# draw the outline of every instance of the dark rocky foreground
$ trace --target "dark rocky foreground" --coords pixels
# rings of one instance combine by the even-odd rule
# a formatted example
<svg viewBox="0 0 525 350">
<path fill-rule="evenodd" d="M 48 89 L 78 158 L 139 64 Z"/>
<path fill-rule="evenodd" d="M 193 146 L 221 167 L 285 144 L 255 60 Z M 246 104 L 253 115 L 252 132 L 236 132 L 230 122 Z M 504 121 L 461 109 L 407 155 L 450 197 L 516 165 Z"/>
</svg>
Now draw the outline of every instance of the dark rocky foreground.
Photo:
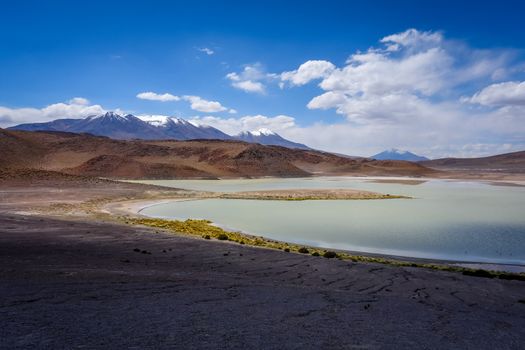
<svg viewBox="0 0 525 350">
<path fill-rule="evenodd" d="M 223 242 L 201 240 L 125 226 L 4 214 L 0 214 L 0 349 L 113 349 L 214 348 L 271 349 L 348 348 L 481 349 L 520 349 L 525 343 L 525 282 L 482 278 L 438 271 L 349 262 L 260 249 Z"/>
</svg>

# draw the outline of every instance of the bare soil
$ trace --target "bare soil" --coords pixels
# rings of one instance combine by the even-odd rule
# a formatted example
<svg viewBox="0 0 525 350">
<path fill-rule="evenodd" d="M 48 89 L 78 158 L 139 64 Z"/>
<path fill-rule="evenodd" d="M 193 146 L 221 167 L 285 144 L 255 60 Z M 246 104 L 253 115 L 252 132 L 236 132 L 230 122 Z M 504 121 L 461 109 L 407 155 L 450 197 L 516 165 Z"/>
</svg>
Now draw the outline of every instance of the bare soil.
<svg viewBox="0 0 525 350">
<path fill-rule="evenodd" d="M 436 348 L 519 349 L 525 340 L 523 329 L 525 325 L 525 282 L 496 280 L 422 269 L 349 262 L 261 249 L 223 242 L 189 238 L 143 228 L 80 220 L 65 220 L 4 214 L 0 216 L 0 308 L 2 312 L 0 332 L 0 347 L 7 349 L 137 348 L 144 349 L 189 348 L 266 348 L 270 349 L 323 348 Z"/>
</svg>

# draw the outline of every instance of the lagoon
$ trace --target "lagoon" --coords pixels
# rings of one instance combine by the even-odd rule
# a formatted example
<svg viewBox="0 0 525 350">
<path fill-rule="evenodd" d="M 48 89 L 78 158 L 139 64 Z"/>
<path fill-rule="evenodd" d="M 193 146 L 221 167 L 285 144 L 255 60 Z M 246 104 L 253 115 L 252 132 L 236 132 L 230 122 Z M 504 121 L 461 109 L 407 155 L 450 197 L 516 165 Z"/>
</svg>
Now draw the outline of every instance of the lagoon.
<svg viewBox="0 0 525 350">
<path fill-rule="evenodd" d="M 525 265 L 525 187 L 493 186 L 487 183 L 463 181 L 429 180 L 420 184 L 381 183 L 371 182 L 372 178 L 338 177 L 316 177 L 296 179 L 177 180 L 143 181 L 139 182 L 180 188 L 207 191 L 228 192 L 281 189 L 358 189 L 413 197 L 413 199 L 281 201 L 255 200 L 210 199 L 161 203 L 144 208 L 140 213 L 152 217 L 174 219 L 198 218 L 209 219 L 220 226 L 273 239 L 313 246 L 367 253 L 374 253 L 406 257 L 501 264 Z"/>
</svg>

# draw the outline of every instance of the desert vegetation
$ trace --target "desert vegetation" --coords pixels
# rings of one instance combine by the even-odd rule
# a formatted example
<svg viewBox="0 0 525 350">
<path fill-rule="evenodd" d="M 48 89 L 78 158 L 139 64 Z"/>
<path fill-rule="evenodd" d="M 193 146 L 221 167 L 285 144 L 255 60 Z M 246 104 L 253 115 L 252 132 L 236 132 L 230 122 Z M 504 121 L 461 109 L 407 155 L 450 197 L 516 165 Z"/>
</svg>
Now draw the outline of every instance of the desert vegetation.
<svg viewBox="0 0 525 350">
<path fill-rule="evenodd" d="M 336 252 L 314 247 L 307 247 L 300 245 L 272 240 L 262 237 L 250 235 L 240 232 L 227 231 L 214 225 L 208 220 L 201 220 L 189 219 L 184 221 L 147 218 L 120 218 L 128 224 L 141 225 L 163 229 L 173 232 L 209 239 L 213 239 L 248 245 L 257 247 L 282 250 L 286 252 L 305 254 L 309 253 L 313 256 L 331 259 L 348 260 L 354 262 L 361 262 L 385 264 L 402 267 L 409 267 L 430 269 L 462 273 L 465 275 L 488 278 L 498 278 L 508 280 L 518 280 L 525 281 L 525 273 L 513 273 L 475 269 L 461 267 L 444 264 L 411 262 L 384 257 L 368 256 L 351 254 L 346 252 Z"/>
</svg>

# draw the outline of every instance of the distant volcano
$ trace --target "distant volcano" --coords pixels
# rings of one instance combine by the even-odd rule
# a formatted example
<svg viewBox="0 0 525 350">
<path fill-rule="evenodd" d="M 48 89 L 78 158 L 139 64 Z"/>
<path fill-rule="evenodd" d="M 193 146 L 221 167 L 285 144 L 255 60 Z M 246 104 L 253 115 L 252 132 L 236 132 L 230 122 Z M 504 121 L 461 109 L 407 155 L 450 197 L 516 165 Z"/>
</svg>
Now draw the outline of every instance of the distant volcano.
<svg viewBox="0 0 525 350">
<path fill-rule="evenodd" d="M 429 160 L 429 159 L 423 156 L 417 155 L 408 151 L 404 151 L 393 148 L 394 149 L 387 150 L 377 154 L 370 157 L 371 158 L 379 160 L 402 160 L 415 162 Z"/>
</svg>

